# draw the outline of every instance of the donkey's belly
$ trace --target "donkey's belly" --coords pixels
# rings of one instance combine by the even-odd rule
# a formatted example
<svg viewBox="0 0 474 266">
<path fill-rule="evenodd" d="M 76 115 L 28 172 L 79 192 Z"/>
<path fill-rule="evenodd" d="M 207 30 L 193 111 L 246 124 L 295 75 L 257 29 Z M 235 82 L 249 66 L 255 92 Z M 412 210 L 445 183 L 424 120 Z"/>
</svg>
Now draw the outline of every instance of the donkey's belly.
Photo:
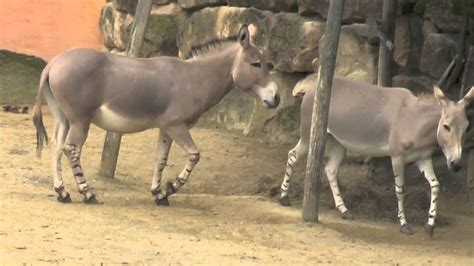
<svg viewBox="0 0 474 266">
<path fill-rule="evenodd" d="M 330 132 L 329 132 L 333 137 L 349 151 L 357 154 L 362 155 L 377 157 L 381 157 L 390 155 L 389 144 L 387 143 L 370 143 L 366 141 L 362 140 L 353 139 L 339 138 Z"/>
<path fill-rule="evenodd" d="M 96 112 L 93 118 L 93 123 L 98 126 L 108 131 L 116 132 L 121 133 L 134 133 L 143 131 L 150 128 L 153 128 L 154 126 L 153 120 L 141 119 L 133 118 L 122 115 L 109 109 L 106 105 L 102 105 Z"/>
</svg>

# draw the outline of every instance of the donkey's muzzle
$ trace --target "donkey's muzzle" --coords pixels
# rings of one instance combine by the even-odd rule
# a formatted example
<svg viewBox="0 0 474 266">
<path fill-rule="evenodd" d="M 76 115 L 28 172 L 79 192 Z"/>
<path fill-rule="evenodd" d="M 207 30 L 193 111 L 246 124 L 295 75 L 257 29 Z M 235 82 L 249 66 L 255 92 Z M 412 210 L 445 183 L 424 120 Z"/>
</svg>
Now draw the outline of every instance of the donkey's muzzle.
<svg viewBox="0 0 474 266">
<path fill-rule="evenodd" d="M 462 167 L 460 163 L 458 162 L 450 162 L 448 166 L 448 167 L 452 172 L 456 173 L 460 171 Z"/>
<path fill-rule="evenodd" d="M 278 93 L 276 93 L 274 98 L 273 101 L 264 100 L 264 102 L 268 108 L 273 109 L 277 107 L 278 107 L 278 106 L 280 102 L 280 97 Z"/>
</svg>

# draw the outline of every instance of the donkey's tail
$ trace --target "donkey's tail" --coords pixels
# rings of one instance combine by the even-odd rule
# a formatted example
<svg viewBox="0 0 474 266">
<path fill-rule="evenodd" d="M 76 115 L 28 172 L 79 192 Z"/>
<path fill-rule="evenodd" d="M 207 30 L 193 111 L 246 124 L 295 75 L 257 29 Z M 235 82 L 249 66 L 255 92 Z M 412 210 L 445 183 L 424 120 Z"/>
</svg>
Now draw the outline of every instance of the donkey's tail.
<svg viewBox="0 0 474 266">
<path fill-rule="evenodd" d="M 36 152 L 39 159 L 45 142 L 46 146 L 48 143 L 48 138 L 46 130 L 43 122 L 43 118 L 41 108 L 42 100 L 44 97 L 43 95 L 44 89 L 50 89 L 44 87 L 49 86 L 49 66 L 46 66 L 41 75 L 37 98 L 36 103 L 34 107 L 33 114 L 33 122 L 36 129 L 36 135 L 37 141 Z"/>
</svg>

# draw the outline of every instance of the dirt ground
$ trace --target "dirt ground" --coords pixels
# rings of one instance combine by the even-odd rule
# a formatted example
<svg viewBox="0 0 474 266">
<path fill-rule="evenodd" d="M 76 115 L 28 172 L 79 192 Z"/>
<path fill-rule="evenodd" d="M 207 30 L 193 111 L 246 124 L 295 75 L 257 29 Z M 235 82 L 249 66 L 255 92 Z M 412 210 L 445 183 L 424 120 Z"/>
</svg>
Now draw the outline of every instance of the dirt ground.
<svg viewBox="0 0 474 266">
<path fill-rule="evenodd" d="M 451 264 L 466 265 L 474 263 L 474 217 L 461 209 L 458 198 L 443 197 L 440 209 L 442 215 L 449 218 L 450 224 L 436 229 L 434 239 L 426 239 L 422 226 L 414 225 L 415 236 L 405 236 L 398 233 L 398 224 L 386 219 L 369 219 L 361 214 L 353 221 L 343 221 L 333 208 L 321 209 L 319 225 L 302 223 L 299 200 L 292 208 L 280 207 L 273 198 L 263 195 L 271 195 L 283 174 L 287 152 L 291 145 L 272 145 L 218 130 L 197 128 L 192 133 L 201 150 L 202 158 L 185 187 L 170 199 L 171 207 L 157 207 L 148 191 L 153 169 L 154 150 L 157 130 L 124 136 L 116 179 L 104 179 L 97 175 L 105 132 L 93 126 L 82 157 L 83 167 L 89 182 L 103 204 L 90 206 L 82 203 L 66 161 L 63 160 L 66 187 L 71 193 L 73 204 L 59 204 L 52 189 L 50 149 L 44 150 L 42 160 L 35 157 L 35 132 L 29 115 L 0 113 L 0 234 L 0 263 L 20 262 L 37 263 L 113 263 L 134 264 L 138 263 L 183 264 L 250 264 L 349 264 Z M 173 146 L 165 177 L 174 177 L 184 165 L 187 156 L 177 146 Z M 354 165 L 344 165 L 341 174 L 343 180 L 355 170 Z M 45 119 L 48 132 L 52 132 L 52 118 L 46 114 Z M 351 191 L 356 187 L 354 182 L 344 182 L 345 190 Z M 328 198 L 327 188 L 323 193 L 323 199 Z M 302 165 L 295 174 L 302 175 Z M 295 189 L 303 185 L 295 184 Z"/>
</svg>

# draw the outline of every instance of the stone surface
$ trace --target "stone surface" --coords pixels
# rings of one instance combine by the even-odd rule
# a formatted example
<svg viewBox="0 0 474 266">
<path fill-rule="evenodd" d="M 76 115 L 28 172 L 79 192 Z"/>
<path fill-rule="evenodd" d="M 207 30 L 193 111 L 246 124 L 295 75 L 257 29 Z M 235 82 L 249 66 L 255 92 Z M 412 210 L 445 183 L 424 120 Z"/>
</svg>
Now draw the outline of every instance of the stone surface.
<svg viewBox="0 0 474 266">
<path fill-rule="evenodd" d="M 178 0 L 178 4 L 184 9 L 193 9 L 191 10 L 202 8 L 214 6 L 224 5 L 226 4 L 226 0 Z"/>
<path fill-rule="evenodd" d="M 350 1 L 345 1 L 344 9 L 343 14 L 343 23 L 358 23 L 365 22 L 369 13 L 371 16 L 380 17 L 382 9 L 383 1 L 365 0 L 352 0 Z M 301 15 L 309 15 L 318 14 L 326 20 L 328 12 L 329 4 L 329 0 L 297 0 L 298 10 Z"/>
<path fill-rule="evenodd" d="M 284 72 L 312 72 L 311 61 L 318 56 L 319 41 L 325 29 L 325 24 L 321 21 L 313 19 L 303 18 L 293 13 L 281 13 L 277 14 L 267 11 L 263 11 L 253 8 L 219 7 L 217 8 L 206 8 L 193 13 L 184 23 L 178 40 L 178 44 L 180 51 L 180 56 L 185 57 L 193 47 L 204 44 L 210 41 L 218 39 L 224 39 L 230 36 L 235 36 L 243 23 L 248 24 L 254 23 L 257 28 L 257 33 L 253 41 L 257 47 L 261 50 L 266 59 L 274 65 L 276 70 Z M 287 48 L 292 46 L 292 50 Z"/>
<path fill-rule="evenodd" d="M 454 37 L 447 34 L 432 33 L 428 37 L 424 44 L 421 57 L 420 64 L 421 71 L 426 74 L 427 74 L 436 79 L 439 80 L 442 75 L 456 54 L 457 48 L 457 43 Z"/>
<path fill-rule="evenodd" d="M 432 20 L 426 19 L 425 21 L 424 19 L 422 30 L 424 40 L 425 39 L 427 39 L 430 34 L 433 33 L 438 33 L 439 31 Z"/>
<path fill-rule="evenodd" d="M 435 25 L 441 32 L 450 33 L 456 33 L 460 31 L 462 23 L 462 19 L 461 16 L 455 15 L 449 5 L 442 3 L 435 4 L 431 2 L 426 8 L 424 15 L 424 19 L 431 20 Z"/>
<path fill-rule="evenodd" d="M 269 36 L 260 36 L 261 39 L 265 40 L 260 47 L 267 59 L 275 65 L 275 70 L 291 73 L 294 72 L 313 72 L 313 68 L 311 63 L 313 59 L 319 56 L 319 41 L 324 33 L 325 29 L 325 23 L 320 20 L 303 18 L 293 13 L 279 13 L 270 19 L 270 28 L 268 32 Z"/>
<path fill-rule="evenodd" d="M 102 35 L 104 41 L 104 45 L 110 48 L 117 48 L 123 50 L 125 50 L 128 41 L 127 28 L 129 28 L 132 22 L 132 17 L 128 14 L 124 12 L 119 11 L 114 8 L 112 3 L 107 3 L 103 8 L 101 14 L 100 23 L 100 27 Z"/>
<path fill-rule="evenodd" d="M 302 74 L 290 74 L 278 72 L 272 72 L 271 75 L 272 79 L 278 86 L 278 93 L 279 91 L 281 101 L 278 107 L 274 109 L 266 109 L 259 100 L 255 100 L 250 120 L 248 125 L 244 132 L 244 134 L 252 136 L 259 136 L 272 141 L 284 141 L 296 138 L 298 137 L 299 121 L 299 107 L 300 103 L 296 101 L 292 94 L 292 89 L 298 81 L 304 77 Z"/>
<path fill-rule="evenodd" d="M 413 93 L 417 95 L 421 93 L 431 93 L 433 89 L 433 85 L 437 82 L 435 80 L 426 75 L 416 75 L 404 74 L 400 74 L 392 77 L 392 83 L 393 87 L 401 87 L 406 88 L 413 92 Z"/>
<path fill-rule="evenodd" d="M 410 67 L 415 68 L 419 66 L 419 61 L 423 45 L 423 36 L 422 31 L 423 23 L 423 19 L 417 16 L 402 16 L 397 18 L 396 22 L 395 35 L 394 45 L 395 45 L 393 57 L 395 62 L 399 65 L 405 67 Z"/>
<path fill-rule="evenodd" d="M 113 0 L 111 1 L 116 9 L 125 12 L 129 13 L 133 15 L 135 13 L 138 0 Z M 153 4 L 157 5 L 161 5 L 168 4 L 174 2 L 176 2 L 176 0 L 153 0 Z"/>
<path fill-rule="evenodd" d="M 377 75 L 378 46 L 371 45 L 369 32 L 370 32 L 369 26 L 366 24 L 354 24 L 350 25 L 346 25 L 341 28 L 341 32 L 336 63 L 336 74 L 347 77 L 351 79 L 362 81 L 369 83 L 375 83 Z"/>
<path fill-rule="evenodd" d="M 146 46 L 150 50 L 148 55 L 146 49 L 143 56 L 155 56 L 159 55 L 174 56 L 178 56 L 177 35 L 178 29 L 185 19 L 186 15 L 178 5 L 174 3 L 166 5 L 157 5 L 153 6 L 149 20 L 145 36 Z"/>
<path fill-rule="evenodd" d="M 245 7 L 253 7 L 258 9 L 274 11 L 275 12 L 296 12 L 298 9 L 297 4 L 297 0 L 267 0 L 263 1 L 247 0 L 226 0 L 227 3 L 232 6 Z"/>
<path fill-rule="evenodd" d="M 222 101 L 202 116 L 199 121 L 199 125 L 201 126 L 213 128 L 223 128 L 241 133 L 245 131 L 249 124 L 251 119 L 255 100 L 250 94 L 238 89 L 233 89 L 230 93 L 223 98 Z"/>
</svg>

